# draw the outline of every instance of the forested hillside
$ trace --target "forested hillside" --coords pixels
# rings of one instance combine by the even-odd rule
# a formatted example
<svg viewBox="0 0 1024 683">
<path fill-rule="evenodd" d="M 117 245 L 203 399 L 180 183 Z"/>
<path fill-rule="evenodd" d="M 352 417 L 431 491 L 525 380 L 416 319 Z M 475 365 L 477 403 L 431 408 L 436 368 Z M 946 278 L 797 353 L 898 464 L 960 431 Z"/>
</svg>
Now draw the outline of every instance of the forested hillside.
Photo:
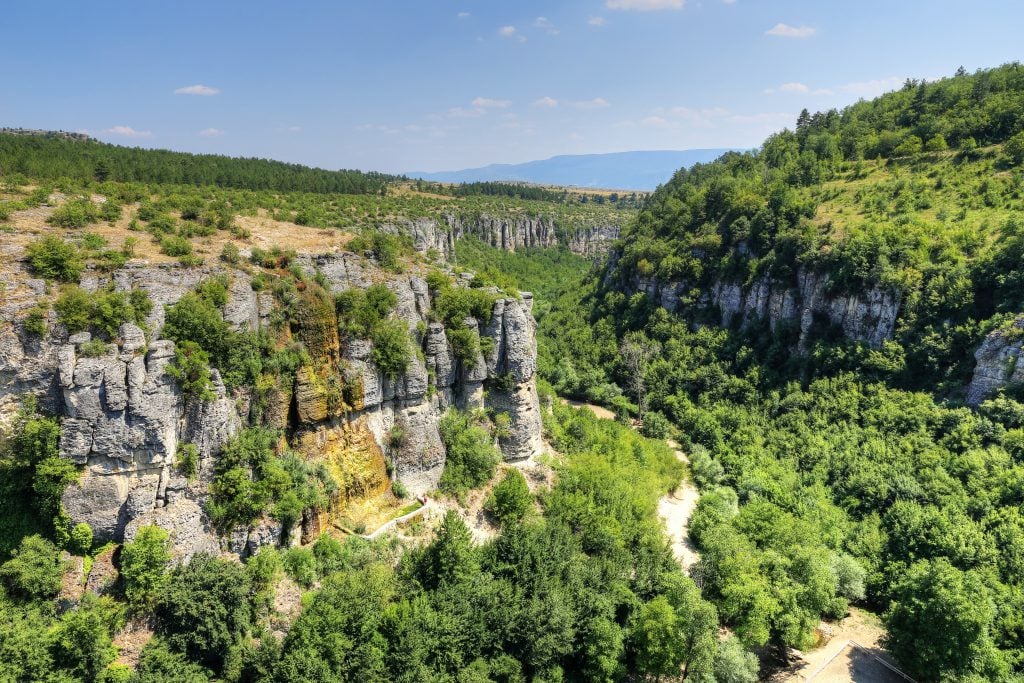
<svg viewBox="0 0 1024 683">
<path fill-rule="evenodd" d="M 1018 680 L 1024 670 L 1022 555 L 1024 474 L 1021 444 L 1024 410 L 1015 381 L 1015 317 L 1024 312 L 1020 298 L 1020 235 L 1024 219 L 1024 69 L 1015 64 L 929 83 L 909 82 L 899 91 L 837 111 L 801 115 L 795 130 L 773 135 L 760 150 L 683 171 L 649 200 L 604 269 L 564 294 L 540 322 L 540 369 L 561 392 L 595 401 L 641 419 L 646 434 L 677 436 L 686 446 L 703 495 L 689 529 L 703 556 L 694 573 L 726 624 L 748 643 L 805 647 L 818 619 L 844 609 L 816 591 L 824 585 L 885 615 L 890 650 L 917 680 Z M 1003 350 L 998 357 L 979 354 L 978 362 L 1008 365 L 975 410 L 963 407 L 965 386 L 977 370 L 974 353 L 983 342 Z M 1010 328 L 987 341 L 986 332 Z"/>
</svg>

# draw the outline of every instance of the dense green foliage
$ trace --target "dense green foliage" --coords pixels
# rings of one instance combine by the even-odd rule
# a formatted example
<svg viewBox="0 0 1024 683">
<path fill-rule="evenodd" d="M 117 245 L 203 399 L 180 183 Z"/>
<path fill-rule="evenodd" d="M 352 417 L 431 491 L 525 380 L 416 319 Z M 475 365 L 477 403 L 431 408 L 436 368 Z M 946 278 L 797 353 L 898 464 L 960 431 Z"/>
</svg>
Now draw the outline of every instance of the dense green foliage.
<svg viewBox="0 0 1024 683">
<path fill-rule="evenodd" d="M 115 338 L 122 323 L 130 322 L 142 325 L 152 309 L 152 303 L 146 291 L 142 289 L 132 289 L 126 292 L 122 291 L 106 290 L 99 292 L 87 292 L 76 285 L 70 285 L 63 289 L 54 304 L 59 319 L 72 334 L 92 328 L 105 334 L 107 338 Z"/>
<path fill-rule="evenodd" d="M 45 278 L 69 282 L 73 282 L 77 280 L 84 266 L 82 259 L 75 245 L 53 235 L 47 235 L 36 240 L 29 244 L 26 250 L 32 270 L 37 274 Z"/>
<path fill-rule="evenodd" d="M 27 397 L 17 415 L 8 438 L 0 446 L 0 558 L 4 557 L 20 544 L 22 538 L 34 534 L 42 534 L 53 537 L 62 543 L 68 541 L 69 527 L 61 501 L 64 490 L 71 483 L 77 480 L 78 472 L 72 462 L 59 456 L 60 426 L 55 418 L 40 415 L 34 398 Z"/>
<path fill-rule="evenodd" d="M 494 445 L 492 437 L 482 420 L 476 418 L 470 414 L 451 409 L 443 416 L 438 426 L 446 451 L 445 467 L 439 486 L 442 491 L 456 494 L 460 494 L 471 488 L 477 488 L 491 479 L 500 460 L 500 453 Z"/>
<path fill-rule="evenodd" d="M 214 522 L 224 530 L 253 523 L 265 514 L 271 515 L 288 529 L 299 520 L 305 510 L 325 507 L 334 493 L 336 485 L 322 464 L 316 465 L 304 461 L 297 455 L 287 450 L 278 453 L 280 434 L 272 429 L 254 427 L 242 431 L 224 447 L 216 462 L 215 476 L 211 488 L 213 500 L 208 511 Z"/>
<path fill-rule="evenodd" d="M 516 469 L 508 469 L 502 478 L 494 487 L 485 504 L 485 509 L 502 525 L 521 521 L 531 509 L 533 504 L 533 499 L 523 474 Z"/>
<path fill-rule="evenodd" d="M 125 598 L 133 609 L 142 610 L 153 607 L 162 597 L 162 593 L 167 581 L 167 567 L 171 560 L 169 534 L 156 526 L 143 526 L 136 534 L 133 540 L 122 548 L 120 559 Z"/>
</svg>

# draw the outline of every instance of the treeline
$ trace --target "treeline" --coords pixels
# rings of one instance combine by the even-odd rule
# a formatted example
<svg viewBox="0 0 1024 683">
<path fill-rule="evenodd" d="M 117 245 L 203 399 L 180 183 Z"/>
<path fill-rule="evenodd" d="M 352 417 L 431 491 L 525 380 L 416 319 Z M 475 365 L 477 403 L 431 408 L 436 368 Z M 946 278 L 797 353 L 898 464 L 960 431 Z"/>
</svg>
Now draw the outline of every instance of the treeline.
<svg viewBox="0 0 1024 683">
<path fill-rule="evenodd" d="M 395 178 L 387 175 L 347 170 L 333 171 L 270 160 L 123 147 L 91 140 L 81 140 L 47 136 L 0 133 L 0 174 L 6 176 L 18 174 L 40 180 L 72 179 L 81 182 L 93 180 L 188 185 L 211 185 L 230 188 L 292 192 L 355 194 L 379 194 Z"/>
<path fill-rule="evenodd" d="M 480 196 L 500 197 L 563 204 L 608 204 L 621 209 L 638 208 L 646 194 L 636 192 L 622 193 L 616 192 L 604 193 L 552 188 L 524 183 L 491 181 L 450 184 L 416 180 L 413 186 L 417 191 L 462 198 Z"/>
</svg>

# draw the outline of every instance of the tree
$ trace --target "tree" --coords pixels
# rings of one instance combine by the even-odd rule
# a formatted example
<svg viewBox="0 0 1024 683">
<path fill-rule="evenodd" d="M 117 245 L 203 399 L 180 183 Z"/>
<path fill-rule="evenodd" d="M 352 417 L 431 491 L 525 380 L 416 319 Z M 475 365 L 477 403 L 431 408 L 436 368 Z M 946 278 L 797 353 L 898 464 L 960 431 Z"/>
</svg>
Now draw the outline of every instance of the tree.
<svg viewBox="0 0 1024 683">
<path fill-rule="evenodd" d="M 108 597 L 99 597 L 87 592 L 78 608 L 65 612 L 53 635 L 53 651 L 56 662 L 75 675 L 86 681 L 97 680 L 104 668 L 113 661 L 118 652 L 112 643 L 112 635 L 124 624 L 124 608 Z"/>
<path fill-rule="evenodd" d="M 125 544 L 121 553 L 121 574 L 124 581 L 125 596 L 133 609 L 140 611 L 151 609 L 160 598 L 162 591 L 168 580 L 167 567 L 171 560 L 169 537 L 168 532 L 154 525 L 140 527 L 132 542 Z"/>
<path fill-rule="evenodd" d="M 533 500 L 525 479 L 520 471 L 516 469 L 509 469 L 498 484 L 493 489 L 485 505 L 486 509 L 503 525 L 521 520 L 531 508 Z"/>
<path fill-rule="evenodd" d="M 736 637 L 728 637 L 719 643 L 715 654 L 713 671 L 715 683 L 757 683 L 759 676 L 759 666 L 757 656 L 744 649 L 741 642 Z"/>
<path fill-rule="evenodd" d="M 988 631 L 996 612 L 990 594 L 981 577 L 973 572 L 964 572 L 954 567 L 944 558 L 914 562 L 894 591 L 894 601 L 885 616 L 889 632 L 888 646 L 900 662 L 906 666 L 909 673 L 923 680 L 937 680 L 941 674 L 965 675 L 971 672 L 983 675 L 996 673 L 997 665 L 993 660 L 993 644 Z"/>
<path fill-rule="evenodd" d="M 639 414 L 646 414 L 645 375 L 648 363 L 656 352 L 657 348 L 656 343 L 650 340 L 642 331 L 626 334 L 619 348 L 620 359 L 624 366 L 627 374 L 626 381 L 637 402 Z"/>
<path fill-rule="evenodd" d="M 631 645 L 635 652 L 636 669 L 639 673 L 654 677 L 656 682 L 664 676 L 671 677 L 679 676 L 685 655 L 679 620 L 674 608 L 664 596 L 659 596 L 641 606 L 630 634 Z"/>
<path fill-rule="evenodd" d="M 54 597 L 61 588 L 61 582 L 65 566 L 60 559 L 57 549 L 51 542 L 37 535 L 23 538 L 18 549 L 14 551 L 12 558 L 0 566 L 0 578 L 11 594 L 27 600 L 42 600 Z"/>
<path fill-rule="evenodd" d="M 1015 165 L 1020 165 L 1024 164 L 1024 130 L 1008 139 L 1004 146 L 1004 150 L 1011 162 Z"/>
<path fill-rule="evenodd" d="M 158 631 L 171 648 L 186 655 L 192 660 L 219 672 L 231 647 L 247 634 L 250 622 L 249 579 L 243 567 L 237 563 L 199 553 L 186 565 L 177 567 L 172 573 L 163 592 L 157 611 L 159 622 Z"/>
<path fill-rule="evenodd" d="M 373 342 L 371 356 L 373 361 L 387 377 L 394 379 L 405 372 L 412 358 L 412 350 L 407 329 L 404 323 L 399 320 L 380 322 L 373 333 Z"/>
<path fill-rule="evenodd" d="M 472 577 L 478 568 L 475 550 L 472 543 L 472 535 L 465 523 L 455 510 L 449 510 L 443 518 L 434 541 L 427 549 L 425 557 L 425 579 L 427 585 L 435 588 L 460 583 Z"/>
</svg>

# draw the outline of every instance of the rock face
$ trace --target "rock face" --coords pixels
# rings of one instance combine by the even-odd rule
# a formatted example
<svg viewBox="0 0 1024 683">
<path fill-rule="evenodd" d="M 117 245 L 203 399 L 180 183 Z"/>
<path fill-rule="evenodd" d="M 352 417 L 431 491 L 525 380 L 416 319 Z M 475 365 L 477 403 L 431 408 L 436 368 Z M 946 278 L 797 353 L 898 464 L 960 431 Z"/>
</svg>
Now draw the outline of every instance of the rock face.
<svg viewBox="0 0 1024 683">
<path fill-rule="evenodd" d="M 467 236 L 473 236 L 494 247 L 510 251 L 522 248 L 565 246 L 575 254 L 588 257 L 604 256 L 619 236 L 621 227 L 612 224 L 570 228 L 557 226 L 550 217 L 521 216 L 514 218 L 498 218 L 484 214 L 470 218 L 447 214 L 441 224 L 432 219 L 419 219 L 402 224 L 386 226 L 391 232 L 405 232 L 411 236 L 416 249 L 421 252 L 433 250 L 448 257 L 453 253 L 456 241 Z"/>
<path fill-rule="evenodd" d="M 795 283 L 781 283 L 763 275 L 747 287 L 720 279 L 704 290 L 697 302 L 698 307 L 717 312 L 721 326 L 744 325 L 757 320 L 767 321 L 773 331 L 787 323 L 799 329 L 798 351 L 804 351 L 811 340 L 815 324 L 825 323 L 840 328 L 846 338 L 878 348 L 885 341 L 892 338 L 902 301 L 899 293 L 876 286 L 862 293 L 838 293 L 830 291 L 828 275 L 802 267 L 797 274 Z M 642 292 L 670 312 L 683 312 L 682 300 L 692 286 L 684 282 L 660 282 L 657 278 L 634 275 L 624 284 L 628 294 Z M 616 260 L 613 254 L 605 280 L 606 284 L 611 282 Z"/>
<path fill-rule="evenodd" d="M 1024 382 L 1024 365 L 1019 362 L 1024 344 L 1024 317 L 1019 317 L 1010 325 L 994 331 L 987 336 L 975 353 L 976 365 L 972 379 L 967 390 L 966 401 L 969 406 L 976 407 L 998 389 L 1013 384 Z"/>
<path fill-rule="evenodd" d="M 175 303 L 202 280 L 221 273 L 231 278 L 223 317 L 236 329 L 268 327 L 275 304 L 273 296 L 252 290 L 250 275 L 230 268 L 128 267 L 103 276 L 87 272 L 81 283 L 84 288 L 145 289 L 155 305 L 144 326 L 125 324 L 101 356 L 88 355 L 89 333 L 70 335 L 50 311 L 47 332 L 41 339 L 24 331 L 26 312 L 50 296 L 44 283 L 31 280 L 18 265 L 0 266 L 11 283 L 0 302 L 0 427 L 11 419 L 24 393 L 37 394 L 42 408 L 58 416 L 62 427 L 60 451 L 81 468 L 80 480 L 67 488 L 62 502 L 73 523 L 87 522 L 98 540 L 130 541 L 142 526 L 154 523 L 170 532 L 176 556 L 184 560 L 199 552 L 250 554 L 263 545 L 316 537 L 322 520 L 303 520 L 301 529 L 286 529 L 269 519 L 220 537 L 205 513 L 217 455 L 249 418 L 254 396 L 247 387 L 228 392 L 215 368 L 212 372 L 213 400 L 185 396 L 168 370 L 175 357 L 175 343 L 161 337 L 166 306 Z M 403 374 L 388 377 L 373 363 L 371 340 L 340 338 L 331 298 L 301 290 L 289 306 L 294 319 L 285 337 L 305 343 L 311 363 L 298 369 L 293 384 L 267 389 L 258 416 L 263 424 L 286 430 L 291 447 L 310 459 L 323 462 L 340 484 L 342 498 L 379 493 L 389 486 L 389 471 L 416 495 L 437 486 L 446 455 L 437 425 L 447 407 L 483 407 L 508 415 L 509 428 L 498 441 L 507 461 L 523 460 L 541 452 L 540 414 L 535 382 L 536 347 L 531 294 L 497 299 L 489 320 L 466 319 L 463 323 L 487 339 L 487 354 L 463 361 L 456 356 L 443 325 L 431 321 L 431 295 L 422 277 L 384 274 L 367 258 L 347 252 L 323 255 L 300 255 L 295 262 L 310 276 L 317 274 L 332 293 L 384 281 L 398 298 L 393 316 L 407 325 L 418 351 Z M 198 450 L 198 475 L 189 481 L 176 466 L 179 448 L 188 443 Z"/>
</svg>

